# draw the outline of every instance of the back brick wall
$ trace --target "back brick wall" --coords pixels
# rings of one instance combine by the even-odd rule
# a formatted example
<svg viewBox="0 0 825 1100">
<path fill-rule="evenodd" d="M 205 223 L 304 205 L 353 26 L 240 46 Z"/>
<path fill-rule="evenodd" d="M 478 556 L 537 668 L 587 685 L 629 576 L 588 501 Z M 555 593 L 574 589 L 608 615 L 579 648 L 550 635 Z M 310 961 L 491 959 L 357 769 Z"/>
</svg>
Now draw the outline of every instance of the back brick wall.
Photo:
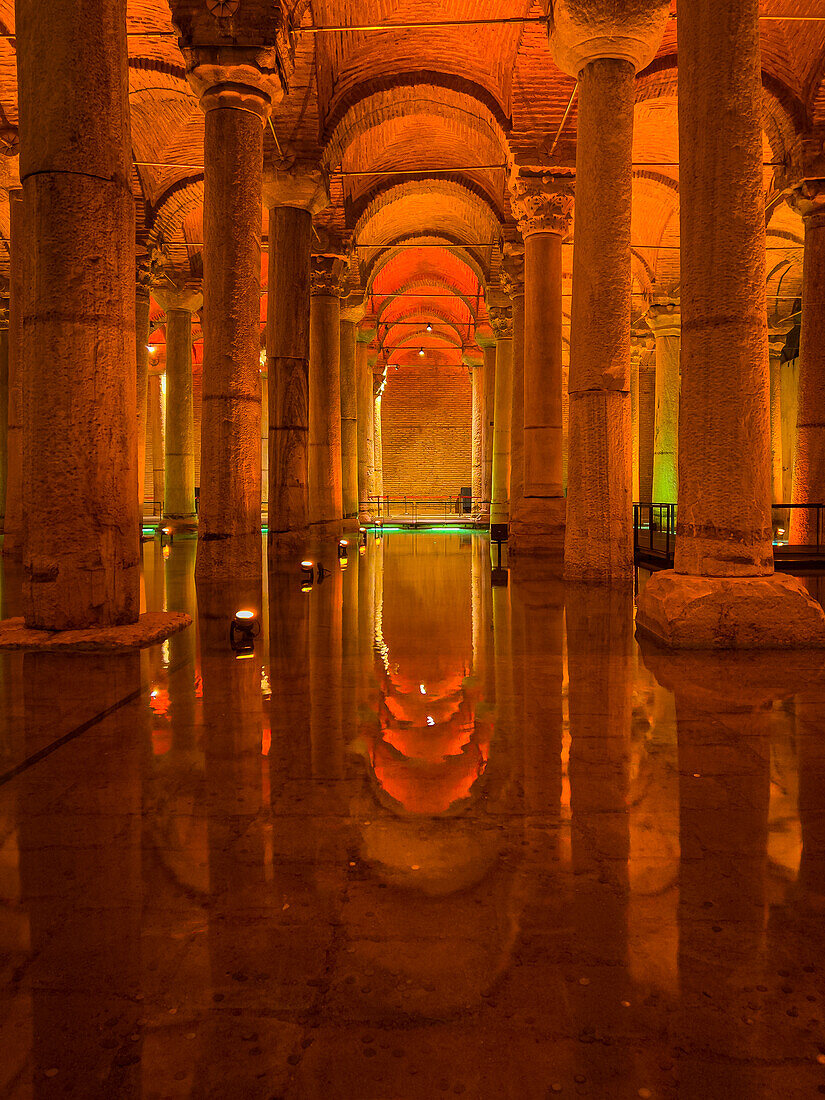
<svg viewBox="0 0 825 1100">
<path fill-rule="evenodd" d="M 470 379 L 466 367 L 423 366 L 401 366 L 397 372 L 390 367 L 382 400 L 382 425 L 384 492 L 389 497 L 454 498 L 463 486 L 471 486 L 471 456 L 472 396 Z"/>
</svg>

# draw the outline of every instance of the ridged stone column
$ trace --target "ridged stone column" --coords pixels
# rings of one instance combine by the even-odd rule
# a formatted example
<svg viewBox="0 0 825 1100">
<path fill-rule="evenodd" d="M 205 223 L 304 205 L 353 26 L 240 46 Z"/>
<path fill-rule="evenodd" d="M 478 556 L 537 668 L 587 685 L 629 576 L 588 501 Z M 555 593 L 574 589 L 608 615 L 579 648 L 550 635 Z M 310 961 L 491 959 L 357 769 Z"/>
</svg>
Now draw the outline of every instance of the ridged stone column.
<svg viewBox="0 0 825 1100">
<path fill-rule="evenodd" d="M 135 624 L 139 615 L 139 538 L 137 504 L 136 401 L 134 349 L 134 218 L 127 68 L 126 0 L 87 0 L 80 14 L 76 0 L 18 0 L 16 49 L 20 120 L 20 171 L 26 211 L 31 213 L 26 267 L 36 274 L 24 306 L 26 360 L 36 366 L 27 376 L 23 459 L 27 496 L 24 566 L 24 613 L 27 627 L 50 630 Z"/>
<path fill-rule="evenodd" d="M 805 235 L 804 252 L 796 446 L 794 460 L 793 485 L 793 504 L 825 503 L 825 179 L 808 179 L 792 193 L 792 204 L 803 217 Z M 816 513 L 796 509 L 791 515 L 790 539 L 792 543 L 816 543 Z"/>
<path fill-rule="evenodd" d="M 195 509 L 195 462 L 192 357 L 192 313 L 200 307 L 202 299 L 200 289 L 194 285 L 178 287 L 166 284 L 155 293 L 166 312 L 166 366 L 164 482 L 164 523 L 179 531 L 194 531 L 199 524 Z"/>
<path fill-rule="evenodd" d="M 309 493 L 310 524 L 315 534 L 335 536 L 341 534 L 343 514 L 341 446 L 340 327 L 340 299 L 344 288 L 345 260 L 338 254 L 312 256 L 311 268 L 309 471 Z"/>
<path fill-rule="evenodd" d="M 513 340 L 513 310 L 502 293 L 498 291 L 489 307 L 490 320 L 496 340 L 495 403 L 494 418 L 490 522 L 494 524 L 508 524 L 509 518 L 510 431 L 511 427 Z"/>
<path fill-rule="evenodd" d="M 679 414 L 681 317 L 677 302 L 667 301 L 652 304 L 646 318 L 655 339 L 656 360 L 654 453 L 653 464 L 653 503 L 676 503 L 678 490 L 678 436 Z"/>
<path fill-rule="evenodd" d="M 653 574 L 640 593 L 636 624 L 667 647 L 741 648 L 825 645 L 825 614 L 796 578 L 774 575 L 772 547 L 768 354 L 765 284 L 765 233 L 762 149 L 762 96 L 758 0 L 695 0 L 679 9 L 681 204 L 682 383 L 680 413 L 679 488 L 675 570 Z M 736 218 L 718 216 L 725 209 L 736 209 Z"/>
<path fill-rule="evenodd" d="M 209 47 L 185 49 L 189 79 L 204 113 L 204 295 L 203 318 L 204 347 L 201 436 L 201 479 L 198 546 L 195 574 L 198 582 L 253 580 L 261 575 L 261 493 L 260 278 L 263 166 L 263 129 L 272 107 L 284 94 L 278 77 L 263 67 L 255 50 L 235 47 L 227 49 Z"/>
<path fill-rule="evenodd" d="M 571 320 L 569 446 L 565 574 L 569 579 L 600 583 L 633 581 L 631 504 L 630 407 L 631 200 L 635 73 L 654 59 L 670 10 L 669 0 L 639 0 L 626 15 L 623 6 L 603 0 L 555 0 L 550 45 L 559 68 L 578 79 L 578 127 L 576 177 L 576 219 Z"/>
<path fill-rule="evenodd" d="M 368 502 L 374 493 L 374 440 L 373 436 L 374 406 L 372 371 L 369 362 L 369 350 L 368 345 L 374 335 L 373 331 L 365 332 L 359 331 L 357 335 L 356 360 L 357 382 L 358 466 L 359 502 L 364 506 L 359 515 L 359 522 L 368 524 L 372 519 L 372 512 Z"/>
<path fill-rule="evenodd" d="M 525 332 L 523 414 L 524 418 L 524 476 L 523 503 L 511 525 L 511 549 L 516 552 L 563 554 L 566 504 L 563 491 L 562 354 L 562 242 L 571 228 L 573 203 L 573 183 L 520 174 L 511 181 L 511 203 L 525 243 Z"/>
<path fill-rule="evenodd" d="M 267 340 L 269 419 L 269 445 L 268 558 L 273 567 L 280 549 L 296 547 L 305 539 L 309 518 L 309 381 L 310 265 L 313 216 L 329 204 L 326 178 L 316 163 L 297 161 L 265 171 L 264 196 L 269 212 L 269 242 Z"/>
</svg>

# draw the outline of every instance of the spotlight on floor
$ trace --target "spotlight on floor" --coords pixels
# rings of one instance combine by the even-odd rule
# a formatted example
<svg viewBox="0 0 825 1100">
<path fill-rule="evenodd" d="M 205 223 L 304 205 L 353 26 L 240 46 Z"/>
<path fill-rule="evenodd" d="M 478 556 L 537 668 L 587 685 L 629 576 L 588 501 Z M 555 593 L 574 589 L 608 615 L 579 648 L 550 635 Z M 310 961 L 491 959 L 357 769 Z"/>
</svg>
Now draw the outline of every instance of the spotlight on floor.
<svg viewBox="0 0 825 1100">
<path fill-rule="evenodd" d="M 160 536 L 160 542 L 161 546 L 167 545 L 168 546 L 174 542 L 174 533 L 173 528 L 168 526 L 159 528 Z"/>
<path fill-rule="evenodd" d="M 347 539 L 340 539 L 338 545 L 338 555 L 339 559 L 346 559 L 348 555 L 348 548 L 349 544 Z"/>
<path fill-rule="evenodd" d="M 260 632 L 260 623 L 255 612 L 251 610 L 240 610 L 235 613 L 230 629 L 230 646 L 238 659 L 249 657 L 254 653 L 254 641 Z"/>
<path fill-rule="evenodd" d="M 367 540 L 367 531 L 366 527 L 362 526 L 359 529 L 359 539 L 362 546 L 366 548 Z"/>
<path fill-rule="evenodd" d="M 314 562 L 306 560 L 301 562 L 301 569 L 303 576 L 303 583 L 307 583 L 311 586 L 314 581 Z"/>
</svg>

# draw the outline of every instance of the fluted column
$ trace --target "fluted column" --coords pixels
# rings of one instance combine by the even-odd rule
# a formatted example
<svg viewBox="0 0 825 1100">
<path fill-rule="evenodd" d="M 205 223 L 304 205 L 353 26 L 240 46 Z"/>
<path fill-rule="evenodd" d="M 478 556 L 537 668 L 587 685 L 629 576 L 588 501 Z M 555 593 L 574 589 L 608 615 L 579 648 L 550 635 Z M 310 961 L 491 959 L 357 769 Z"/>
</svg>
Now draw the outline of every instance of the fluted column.
<svg viewBox="0 0 825 1100">
<path fill-rule="evenodd" d="M 633 569 L 631 507 L 630 409 L 630 349 L 631 259 L 630 250 L 633 124 L 636 73 L 654 58 L 669 14 L 668 0 L 643 0 L 626 13 L 625 6 L 598 0 L 555 0 L 550 45 L 559 68 L 578 79 L 578 129 L 576 175 L 576 223 L 571 321 L 569 455 L 565 571 L 567 578 L 595 582 L 631 582 Z"/>
<path fill-rule="evenodd" d="M 654 334 L 656 352 L 654 457 L 653 462 L 653 501 L 657 503 L 676 503 L 678 488 L 678 436 L 679 414 L 681 317 L 677 302 L 669 300 L 652 304 L 645 320 Z"/>
<path fill-rule="evenodd" d="M 825 179 L 806 179 L 792 194 L 792 204 L 803 217 L 805 235 L 803 273 L 801 335 L 800 343 L 797 430 L 793 478 L 793 504 L 825 503 Z M 815 513 L 796 509 L 791 515 L 791 543 L 816 543 L 817 520 Z"/>
<path fill-rule="evenodd" d="M 356 358 L 357 386 L 358 496 L 362 509 L 359 515 L 359 522 L 368 523 L 373 518 L 368 501 L 374 493 L 374 408 L 372 372 L 369 362 L 369 350 L 368 345 L 373 335 L 373 331 L 367 332 L 359 331 L 357 335 Z"/>
<path fill-rule="evenodd" d="M 562 349 L 562 242 L 569 232 L 572 220 L 573 188 L 570 182 L 548 180 L 541 176 L 520 174 L 511 181 L 511 201 L 525 244 L 525 333 L 523 410 L 524 424 L 524 476 L 523 505 L 513 517 L 510 548 L 517 552 L 561 554 L 563 550 L 566 506 L 563 492 Z"/>
<path fill-rule="evenodd" d="M 23 190 L 16 189 L 9 192 L 10 224 L 9 356 L 8 360 L 7 461 L 3 556 L 20 561 L 23 553 L 25 503 L 23 485 L 23 390 L 24 370 L 23 313 L 24 275 L 27 252 L 23 197 Z"/>
<path fill-rule="evenodd" d="M 679 11 L 681 192 L 681 297 L 683 324 L 682 384 L 680 410 L 679 487 L 675 569 L 654 574 L 640 593 L 636 624 L 664 645 L 683 648 L 742 648 L 825 645 L 825 615 L 797 579 L 774 574 L 772 549 L 769 390 L 765 281 L 765 231 L 762 150 L 762 98 L 758 0 L 694 0 Z M 725 209 L 736 209 L 736 217 L 719 217 Z"/>
<path fill-rule="evenodd" d="M 489 306 L 490 320 L 496 340 L 495 403 L 494 419 L 490 524 L 507 524 L 509 520 L 510 431 L 511 427 L 513 339 L 513 310 L 503 293 L 491 296 L 494 303 Z"/>
<path fill-rule="evenodd" d="M 269 264 L 268 268 L 267 351 L 269 418 L 268 558 L 272 567 L 280 549 L 294 546 L 304 539 L 309 519 L 309 374 L 311 218 L 328 205 L 327 179 L 317 164 L 307 161 L 289 162 L 264 175 L 264 195 L 269 212 Z"/>
<path fill-rule="evenodd" d="M 340 299 L 344 287 L 345 261 L 342 255 L 312 256 L 311 272 L 309 468 L 310 508 L 310 524 L 317 534 L 336 535 L 341 533 L 343 515 L 341 441 L 340 329 Z"/>
<path fill-rule="evenodd" d="M 195 283 L 176 287 L 166 282 L 155 294 L 166 312 L 166 377 L 164 487 L 164 522 L 179 530 L 195 530 L 199 524 L 195 509 L 195 470 L 192 359 L 192 313 L 200 307 L 202 299 L 200 290 Z"/>
<path fill-rule="evenodd" d="M 356 353 L 357 324 L 364 316 L 363 296 L 352 296 L 341 301 L 340 344 L 341 417 L 342 506 L 345 527 L 351 526 L 357 522 L 359 497 L 358 470 L 358 380 Z"/>
<path fill-rule="evenodd" d="M 525 401 L 524 383 L 525 349 L 525 291 L 523 246 L 507 245 L 501 278 L 502 287 L 512 304 L 512 340 L 509 469 L 508 489 L 510 537 L 523 509 L 524 485 Z"/>
<path fill-rule="evenodd" d="M 784 458 L 782 440 L 782 421 L 781 376 L 782 356 L 788 335 L 794 326 L 793 320 L 769 319 L 770 420 L 772 504 L 787 503 L 783 498 L 783 474 Z"/>
<path fill-rule="evenodd" d="M 25 377 L 24 465 L 26 493 L 24 610 L 27 627 L 54 630 L 132 624 L 139 618 L 139 553 L 134 342 L 134 205 L 130 182 L 132 170 L 128 94 L 125 0 L 87 0 L 80 15 L 76 0 L 18 0 L 16 51 L 20 120 L 20 173 L 29 225 L 26 266 L 34 275 L 23 306 L 27 361 L 37 365 Z"/>
<path fill-rule="evenodd" d="M 490 503 L 492 496 L 492 479 L 496 378 L 496 341 L 491 335 L 482 335 L 477 332 L 476 338 L 483 351 L 484 359 L 484 402 L 483 425 L 483 451 L 482 516 L 489 519 Z"/>
<path fill-rule="evenodd" d="M 204 113 L 204 248 L 203 319 L 204 347 L 201 434 L 201 482 L 196 576 L 199 582 L 252 580 L 261 575 L 261 493 L 260 280 L 263 162 L 263 128 L 273 107 L 284 95 L 279 76 L 255 48 L 239 46 L 224 48 L 203 45 L 198 31 L 184 50 L 190 81 Z"/>
</svg>

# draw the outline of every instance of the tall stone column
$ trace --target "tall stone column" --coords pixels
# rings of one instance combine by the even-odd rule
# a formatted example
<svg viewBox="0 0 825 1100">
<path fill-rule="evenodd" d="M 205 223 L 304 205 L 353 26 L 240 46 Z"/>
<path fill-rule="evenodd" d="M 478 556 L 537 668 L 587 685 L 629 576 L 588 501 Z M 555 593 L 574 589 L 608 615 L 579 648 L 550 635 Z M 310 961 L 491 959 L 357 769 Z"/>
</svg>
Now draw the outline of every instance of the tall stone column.
<svg viewBox="0 0 825 1100">
<path fill-rule="evenodd" d="M 568 578 L 592 582 L 631 582 L 633 570 L 631 507 L 630 409 L 630 354 L 632 150 L 636 73 L 654 58 L 669 14 L 668 0 L 642 0 L 625 13 L 625 6 L 598 0 L 555 0 L 550 45 L 559 68 L 578 79 L 578 128 L 576 178 L 576 223 L 571 320 L 569 450 L 565 573 Z"/>
<path fill-rule="evenodd" d="M 525 304 L 524 253 L 521 244 L 515 247 L 507 245 L 501 278 L 502 287 L 512 303 L 512 324 L 513 328 L 511 378 L 510 426 L 510 451 L 508 488 L 510 535 L 511 542 L 514 528 L 517 524 L 523 510 L 524 484 L 525 400 L 524 383 L 525 351 Z"/>
<path fill-rule="evenodd" d="M 646 318 L 655 339 L 656 361 L 655 390 L 656 394 L 653 472 L 653 501 L 657 503 L 676 503 L 678 490 L 678 438 L 679 416 L 681 318 L 677 302 L 669 300 L 652 304 Z"/>
<path fill-rule="evenodd" d="M 634 502 L 640 501 L 640 406 L 640 365 L 643 352 L 642 346 L 631 337 L 631 467 L 632 473 L 631 486 L 632 498 Z"/>
<path fill-rule="evenodd" d="M 374 459 L 375 465 L 374 474 L 375 494 L 382 499 L 384 494 L 383 477 L 383 459 L 381 407 L 383 390 L 383 381 L 376 379 L 378 388 L 375 392 L 374 403 Z"/>
<path fill-rule="evenodd" d="M 200 306 L 202 299 L 200 290 L 194 283 L 177 287 L 167 283 L 155 293 L 166 312 L 166 378 L 163 522 L 180 531 L 192 531 L 198 527 L 198 516 L 195 510 L 195 460 L 192 362 L 192 315 Z"/>
<path fill-rule="evenodd" d="M 525 244 L 525 331 L 523 407 L 524 423 L 524 501 L 513 521 L 511 548 L 515 551 L 558 554 L 563 553 L 566 504 L 563 491 L 562 350 L 562 241 L 568 235 L 572 221 L 573 189 L 571 182 L 551 182 L 546 177 L 520 174 L 511 181 L 511 201 Z"/>
<path fill-rule="evenodd" d="M 343 516 L 341 442 L 340 323 L 340 299 L 344 288 L 345 260 L 341 254 L 312 256 L 311 269 L 310 357 L 309 482 L 310 524 L 316 534 L 335 536 L 341 533 Z"/>
<path fill-rule="evenodd" d="M 772 504 L 785 503 L 783 488 L 783 476 L 784 458 L 782 440 L 782 416 L 781 383 L 782 356 L 788 335 L 794 326 L 794 322 L 771 319 L 769 323 L 769 357 L 771 468 Z"/>
<path fill-rule="evenodd" d="M 489 519 L 490 503 L 492 496 L 492 479 L 496 378 L 496 344 L 495 339 L 477 332 L 476 338 L 483 351 L 484 359 L 484 405 L 483 428 L 483 452 L 482 517 Z"/>
<path fill-rule="evenodd" d="M 482 363 L 468 363 L 470 375 L 472 395 L 472 414 L 471 479 L 474 515 L 479 513 L 483 490 L 483 467 L 484 463 L 483 446 L 484 398 L 484 368 Z"/>
<path fill-rule="evenodd" d="M 149 362 L 148 341 L 150 329 L 150 284 L 141 280 L 139 271 L 136 289 L 136 318 L 135 341 L 136 382 L 137 436 L 137 470 L 138 516 L 142 520 L 145 489 L 148 397 L 148 380 Z"/>
<path fill-rule="evenodd" d="M 26 241 L 23 196 L 22 190 L 16 189 L 9 192 L 10 214 L 10 262 L 7 433 L 7 462 L 3 556 L 19 561 L 23 554 L 25 505 L 23 483 L 23 408 L 24 352 L 23 331 L 24 275 L 28 250 Z"/>
<path fill-rule="evenodd" d="M 655 430 L 655 356 L 646 342 L 640 344 L 639 371 L 639 501 L 649 504 L 653 499 L 653 461 Z"/>
<path fill-rule="evenodd" d="M 4 532 L 8 463 L 8 416 L 9 394 L 9 330 L 8 299 L 0 299 L 0 534 Z"/>
<path fill-rule="evenodd" d="M 351 527 L 357 522 L 359 509 L 358 448 L 358 379 L 356 355 L 357 324 L 362 320 L 365 312 L 362 295 L 352 296 L 341 301 L 340 344 L 341 418 L 342 505 L 344 524 Z"/>
<path fill-rule="evenodd" d="M 75 0 L 19 0 L 17 7 L 17 67 L 20 117 L 20 171 L 26 211 L 31 213 L 26 267 L 37 274 L 23 307 L 27 363 L 24 455 L 27 495 L 24 609 L 27 628 L 52 630 L 132 624 L 138 620 L 140 551 L 137 506 L 136 403 L 134 349 L 134 202 L 130 187 L 131 165 L 125 0 L 88 0 L 80 20 Z"/>
<path fill-rule="evenodd" d="M 309 344 L 310 322 L 310 264 L 313 215 L 324 209 L 329 202 L 326 176 L 317 164 L 309 161 L 286 161 L 265 172 L 264 195 L 269 212 L 268 300 L 266 345 L 269 385 L 269 494 L 268 555 L 271 568 L 280 548 L 291 548 L 303 542 L 309 520 Z"/>
<path fill-rule="evenodd" d="M 268 517 L 268 488 L 269 482 L 268 471 L 269 467 L 268 456 L 268 439 L 269 435 L 268 414 L 269 405 L 268 398 L 268 375 L 264 374 L 262 368 L 260 373 L 261 391 L 260 453 L 261 457 L 261 489 L 262 511 L 265 504 Z"/>
<path fill-rule="evenodd" d="M 164 401 L 161 374 L 152 374 L 148 381 L 148 422 L 151 441 L 152 467 L 152 501 L 159 506 L 159 515 L 163 512 L 165 474 Z"/>
<path fill-rule="evenodd" d="M 358 455 L 358 468 L 359 502 L 364 506 L 359 515 L 359 522 L 368 524 L 372 519 L 371 509 L 368 502 L 374 493 L 374 406 L 372 373 L 369 361 L 369 350 L 368 345 L 374 335 L 373 331 L 365 332 L 359 331 L 357 335 L 356 358 L 357 387 Z"/>
<path fill-rule="evenodd" d="M 808 178 L 792 192 L 791 203 L 804 219 L 804 251 L 796 445 L 794 459 L 793 486 L 793 504 L 825 503 L 825 178 L 815 179 Z M 790 540 L 794 543 L 812 544 L 816 542 L 817 521 L 815 512 L 795 510 L 791 514 Z"/>
<path fill-rule="evenodd" d="M 769 397 L 765 280 L 765 229 L 762 154 L 762 98 L 758 0 L 695 0 L 679 9 L 680 80 L 679 117 L 681 159 L 681 296 L 683 324 L 682 386 L 680 412 L 679 489 L 675 568 L 651 576 L 638 598 L 637 625 L 664 645 L 680 648 L 742 648 L 825 645 L 825 614 L 797 579 L 774 575 L 772 550 Z M 719 218 L 719 211 L 736 208 L 736 218 Z"/>
<path fill-rule="evenodd" d="M 261 574 L 261 501 L 260 272 L 263 170 L 263 128 L 273 105 L 284 96 L 280 78 L 267 52 L 244 46 L 218 47 L 205 45 L 199 28 L 183 38 L 189 79 L 204 113 L 204 241 L 203 326 L 204 338 L 198 552 L 195 571 L 198 582 L 253 580 Z"/>
<path fill-rule="evenodd" d="M 509 524 L 510 442 L 512 393 L 513 335 L 514 328 L 512 307 L 503 293 L 493 292 L 489 309 L 491 323 L 496 341 L 495 399 L 490 520 L 491 524 Z"/>
</svg>

